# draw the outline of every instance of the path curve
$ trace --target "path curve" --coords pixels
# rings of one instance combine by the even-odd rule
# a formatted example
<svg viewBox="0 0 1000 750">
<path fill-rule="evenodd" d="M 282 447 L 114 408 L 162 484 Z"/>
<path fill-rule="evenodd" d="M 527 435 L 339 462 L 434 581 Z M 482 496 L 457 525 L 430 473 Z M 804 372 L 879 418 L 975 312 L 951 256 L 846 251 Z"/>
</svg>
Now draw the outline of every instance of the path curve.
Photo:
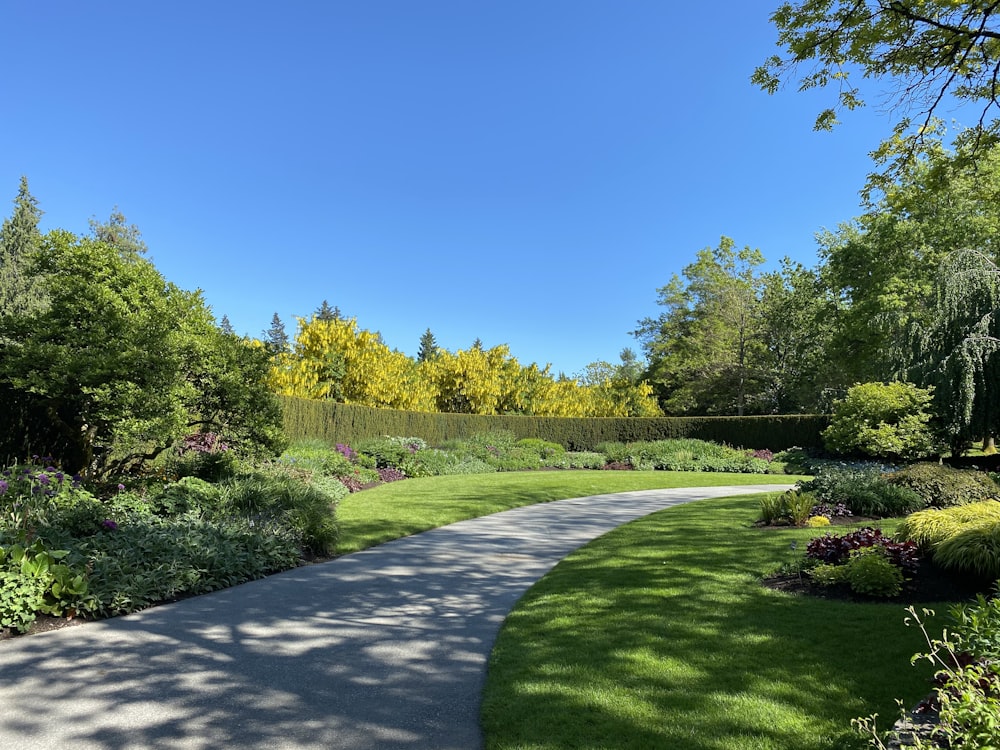
<svg viewBox="0 0 1000 750">
<path fill-rule="evenodd" d="M 488 656 L 504 618 L 528 588 L 571 551 L 619 525 L 667 507 L 699 499 L 786 489 L 786 484 L 620 492 L 533 505 L 446 526 L 329 561 L 131 615 L 7 641 L 0 648 L 0 748 L 98 750 L 172 749 L 474 750 L 483 746 L 478 711 Z"/>
</svg>

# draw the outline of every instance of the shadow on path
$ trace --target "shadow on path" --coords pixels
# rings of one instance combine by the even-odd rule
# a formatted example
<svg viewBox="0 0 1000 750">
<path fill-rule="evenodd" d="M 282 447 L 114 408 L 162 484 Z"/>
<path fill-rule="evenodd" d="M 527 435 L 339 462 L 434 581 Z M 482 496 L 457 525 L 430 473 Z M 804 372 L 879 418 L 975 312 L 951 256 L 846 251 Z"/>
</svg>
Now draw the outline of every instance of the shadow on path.
<svg viewBox="0 0 1000 750">
<path fill-rule="evenodd" d="M 536 580 L 574 549 L 620 525 L 663 508 L 693 500 L 782 489 L 785 484 L 628 492 L 551 502 L 457 523 L 326 562 L 119 618 L 7 641 L 0 646 L 0 748 L 61 748 L 109 750 L 123 748 L 409 748 L 413 750 L 473 750 L 482 746 L 478 709 L 488 656 L 505 615 Z"/>
</svg>

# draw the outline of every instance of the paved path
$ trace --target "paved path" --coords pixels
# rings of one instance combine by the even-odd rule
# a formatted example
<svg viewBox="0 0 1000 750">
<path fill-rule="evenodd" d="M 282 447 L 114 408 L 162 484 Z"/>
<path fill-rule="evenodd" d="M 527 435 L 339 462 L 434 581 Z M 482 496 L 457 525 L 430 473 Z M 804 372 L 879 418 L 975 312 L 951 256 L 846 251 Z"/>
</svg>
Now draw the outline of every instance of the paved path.
<svg viewBox="0 0 1000 750">
<path fill-rule="evenodd" d="M 529 586 L 571 551 L 618 525 L 666 507 L 698 499 L 781 489 L 788 485 L 760 485 L 618 493 L 535 505 L 451 525 L 330 561 L 123 617 L 0 643 L 0 750 L 108 750 L 124 748 L 218 748 L 474 750 L 482 746 L 478 712 L 488 656 L 503 619 Z"/>
</svg>

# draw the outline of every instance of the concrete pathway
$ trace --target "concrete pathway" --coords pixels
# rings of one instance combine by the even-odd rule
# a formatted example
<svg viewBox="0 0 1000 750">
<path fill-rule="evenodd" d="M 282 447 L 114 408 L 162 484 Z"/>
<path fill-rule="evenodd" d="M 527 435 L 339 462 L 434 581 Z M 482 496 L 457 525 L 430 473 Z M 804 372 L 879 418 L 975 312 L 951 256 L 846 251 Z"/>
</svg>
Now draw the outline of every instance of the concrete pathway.
<svg viewBox="0 0 1000 750">
<path fill-rule="evenodd" d="M 505 616 L 531 584 L 573 550 L 617 526 L 665 507 L 700 499 L 783 489 L 787 484 L 628 492 L 546 503 L 461 522 L 316 565 L 303 567 L 233 588 L 121 617 L 0 643 L 0 749 L 99 750 L 146 748 L 225 748 L 473 750 L 482 747 L 478 713 L 489 653 Z"/>
</svg>

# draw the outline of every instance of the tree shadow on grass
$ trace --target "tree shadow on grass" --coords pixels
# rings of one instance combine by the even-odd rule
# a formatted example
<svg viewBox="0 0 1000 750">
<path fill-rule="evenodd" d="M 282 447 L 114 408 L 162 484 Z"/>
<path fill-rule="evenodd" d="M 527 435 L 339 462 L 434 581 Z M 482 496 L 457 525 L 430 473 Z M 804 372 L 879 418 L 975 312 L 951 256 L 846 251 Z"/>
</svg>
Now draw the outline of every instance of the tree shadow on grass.
<svg viewBox="0 0 1000 750">
<path fill-rule="evenodd" d="M 698 490 L 641 494 L 625 504 L 618 498 L 537 506 L 439 529 L 324 563 L 301 568 L 205 596 L 195 597 L 121 618 L 4 642 L 0 652 L 0 747 L 117 750 L 127 748 L 393 748 L 470 750 L 482 746 L 478 707 L 488 654 L 504 617 L 528 587 L 571 550 L 625 521 L 700 495 Z"/>
<path fill-rule="evenodd" d="M 895 697 L 915 703 L 929 690 L 929 670 L 910 668 L 909 657 L 923 646 L 919 630 L 905 627 L 903 605 L 818 600 L 771 591 L 760 586 L 755 576 L 787 554 L 788 541 L 780 535 L 764 536 L 719 518 L 748 511 L 746 499 L 675 508 L 610 534 L 562 562 L 524 598 L 506 623 L 491 662 L 483 716 L 490 748 L 637 748 L 830 750 L 864 746 L 850 731 L 850 718 L 879 712 L 888 726 L 896 716 Z"/>
</svg>

